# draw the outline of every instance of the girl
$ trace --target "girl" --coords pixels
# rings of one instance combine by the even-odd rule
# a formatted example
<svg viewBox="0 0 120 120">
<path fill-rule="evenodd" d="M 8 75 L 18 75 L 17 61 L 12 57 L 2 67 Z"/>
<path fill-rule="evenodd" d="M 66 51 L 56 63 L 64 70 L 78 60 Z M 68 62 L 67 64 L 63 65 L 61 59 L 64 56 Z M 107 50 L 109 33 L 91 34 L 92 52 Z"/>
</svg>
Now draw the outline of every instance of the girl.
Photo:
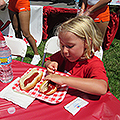
<svg viewBox="0 0 120 120">
<path fill-rule="evenodd" d="M 50 80 L 60 85 L 65 84 L 86 93 L 97 95 L 102 95 L 106 93 L 108 89 L 108 80 L 104 66 L 102 62 L 98 57 L 94 56 L 94 51 L 99 50 L 101 45 L 102 45 L 103 39 L 102 34 L 98 27 L 96 25 L 92 18 L 88 16 L 78 16 L 76 17 L 71 19 L 62 24 L 58 29 L 58 36 L 60 40 L 60 45 L 61 51 L 58 52 L 47 58 L 46 59 L 45 67 L 46 67 L 49 74 L 49 75 L 46 76 L 45 80 Z M 66 72 L 72 75 L 68 77 L 53 74 L 55 69 L 62 72 Z"/>
</svg>

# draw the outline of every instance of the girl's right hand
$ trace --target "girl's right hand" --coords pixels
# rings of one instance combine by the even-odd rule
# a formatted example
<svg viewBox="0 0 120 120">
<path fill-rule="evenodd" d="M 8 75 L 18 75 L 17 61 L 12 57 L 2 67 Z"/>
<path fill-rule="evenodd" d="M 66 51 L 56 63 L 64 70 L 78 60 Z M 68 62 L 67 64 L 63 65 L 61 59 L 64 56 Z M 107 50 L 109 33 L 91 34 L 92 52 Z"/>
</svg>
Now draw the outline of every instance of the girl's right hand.
<svg viewBox="0 0 120 120">
<path fill-rule="evenodd" d="M 46 68 L 47 68 L 47 71 L 50 75 L 50 73 L 54 74 L 55 72 L 56 70 L 57 72 L 58 64 L 58 63 L 54 61 L 53 61 L 49 63 Z"/>
</svg>

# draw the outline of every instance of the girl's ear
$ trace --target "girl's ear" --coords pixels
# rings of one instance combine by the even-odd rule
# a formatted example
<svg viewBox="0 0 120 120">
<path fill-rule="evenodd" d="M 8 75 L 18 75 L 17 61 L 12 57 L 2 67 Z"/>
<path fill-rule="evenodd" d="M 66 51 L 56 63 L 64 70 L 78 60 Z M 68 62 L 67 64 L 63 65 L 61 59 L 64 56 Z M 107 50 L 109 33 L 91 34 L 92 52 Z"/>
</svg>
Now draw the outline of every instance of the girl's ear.
<svg viewBox="0 0 120 120">
<path fill-rule="evenodd" d="M 87 47 L 91 46 L 92 42 L 92 38 L 90 37 L 89 36 L 89 40 L 88 43 L 86 39 L 85 42 L 85 48 L 89 48 Z"/>
</svg>

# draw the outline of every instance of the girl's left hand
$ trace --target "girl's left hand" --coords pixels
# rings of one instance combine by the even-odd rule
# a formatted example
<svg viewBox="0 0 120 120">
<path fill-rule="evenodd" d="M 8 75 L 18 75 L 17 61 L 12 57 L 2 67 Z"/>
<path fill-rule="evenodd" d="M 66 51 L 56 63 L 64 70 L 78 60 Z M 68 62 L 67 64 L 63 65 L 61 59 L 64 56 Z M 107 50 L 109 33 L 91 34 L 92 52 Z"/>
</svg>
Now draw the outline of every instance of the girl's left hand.
<svg viewBox="0 0 120 120">
<path fill-rule="evenodd" d="M 65 77 L 57 74 L 50 74 L 46 76 L 44 80 L 51 80 L 53 82 L 58 83 L 56 84 L 62 85 L 63 83 L 63 77 Z"/>
</svg>

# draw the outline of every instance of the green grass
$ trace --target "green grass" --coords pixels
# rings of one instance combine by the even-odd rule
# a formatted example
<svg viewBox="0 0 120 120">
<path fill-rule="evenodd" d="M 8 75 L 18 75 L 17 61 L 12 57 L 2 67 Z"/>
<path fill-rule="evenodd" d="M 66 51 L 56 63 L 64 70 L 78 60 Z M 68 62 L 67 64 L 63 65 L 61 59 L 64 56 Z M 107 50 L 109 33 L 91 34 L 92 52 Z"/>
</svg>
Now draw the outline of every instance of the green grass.
<svg viewBox="0 0 120 120">
<path fill-rule="evenodd" d="M 113 41 L 109 50 L 104 51 L 103 60 L 105 68 L 107 72 L 107 75 L 109 79 L 109 82 L 110 92 L 116 97 L 120 100 L 120 40 L 116 39 L 113 40 L 115 41 Z M 31 62 L 33 56 L 33 52 L 31 48 L 32 47 L 28 47 L 26 57 L 24 58 L 24 62 L 29 63 Z M 38 48 L 38 51 L 41 57 L 41 60 L 42 58 L 45 44 L 45 41 L 42 41 Z M 42 63 L 42 59 L 39 64 L 37 65 L 40 66 L 41 66 Z M 15 60 L 17 60 L 21 61 L 21 58 L 19 57 Z"/>
<path fill-rule="evenodd" d="M 103 60 L 105 68 L 107 72 L 107 75 L 109 79 L 109 85 L 111 93 L 115 96 L 120 100 L 120 40 L 116 39 L 115 38 L 111 45 L 109 50 L 104 51 Z"/>
</svg>

